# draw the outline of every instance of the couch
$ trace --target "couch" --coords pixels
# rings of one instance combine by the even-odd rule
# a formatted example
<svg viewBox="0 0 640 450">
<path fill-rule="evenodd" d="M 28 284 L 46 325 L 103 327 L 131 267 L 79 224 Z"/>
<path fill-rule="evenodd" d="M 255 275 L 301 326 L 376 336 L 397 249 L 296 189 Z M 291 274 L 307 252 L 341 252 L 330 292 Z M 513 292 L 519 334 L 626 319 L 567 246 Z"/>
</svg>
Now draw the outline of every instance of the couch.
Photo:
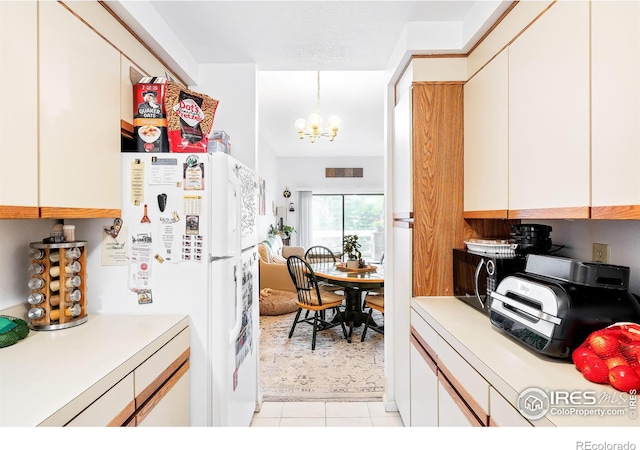
<svg viewBox="0 0 640 450">
<path fill-rule="evenodd" d="M 296 292 L 296 290 L 287 268 L 286 261 L 287 256 L 295 255 L 304 258 L 304 248 L 295 246 L 284 246 L 282 239 L 279 235 L 275 235 L 266 239 L 258 244 L 258 251 L 260 256 L 259 265 L 259 283 L 261 291 L 266 288 L 283 291 Z"/>
</svg>

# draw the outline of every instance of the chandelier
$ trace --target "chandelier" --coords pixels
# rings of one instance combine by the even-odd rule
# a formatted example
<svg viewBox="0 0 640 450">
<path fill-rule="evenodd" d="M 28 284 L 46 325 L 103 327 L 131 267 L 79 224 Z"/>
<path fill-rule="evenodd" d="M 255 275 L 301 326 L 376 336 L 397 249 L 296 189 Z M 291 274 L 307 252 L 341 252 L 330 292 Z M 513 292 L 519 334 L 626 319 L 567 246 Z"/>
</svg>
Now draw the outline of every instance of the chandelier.
<svg viewBox="0 0 640 450">
<path fill-rule="evenodd" d="M 329 141 L 333 141 L 337 133 L 339 124 L 339 118 L 336 116 L 329 117 L 326 129 L 323 129 L 323 121 L 320 112 L 320 74 L 318 70 L 317 75 L 317 112 L 310 115 L 307 120 L 300 118 L 295 122 L 295 126 L 298 131 L 298 135 L 301 140 L 304 136 L 308 136 L 312 144 L 320 137 L 327 137 Z"/>
</svg>

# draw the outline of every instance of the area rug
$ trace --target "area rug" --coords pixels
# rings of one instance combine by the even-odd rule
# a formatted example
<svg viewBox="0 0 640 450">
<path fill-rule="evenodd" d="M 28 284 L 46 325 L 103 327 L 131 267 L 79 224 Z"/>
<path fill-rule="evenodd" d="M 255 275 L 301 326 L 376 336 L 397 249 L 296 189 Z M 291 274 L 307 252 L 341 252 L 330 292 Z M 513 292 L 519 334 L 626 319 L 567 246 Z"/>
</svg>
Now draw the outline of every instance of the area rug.
<svg viewBox="0 0 640 450">
<path fill-rule="evenodd" d="M 344 338 L 340 326 L 317 333 L 315 352 L 311 350 L 312 327 L 304 323 L 298 324 L 291 339 L 287 337 L 296 312 L 284 315 L 260 317 L 260 382 L 264 401 L 381 401 L 385 388 L 384 361 L 384 336 L 369 329 L 364 342 L 360 342 L 362 326 L 354 330 L 351 344 Z M 374 319 L 379 323 L 384 323 L 384 318 L 374 310 Z"/>
</svg>

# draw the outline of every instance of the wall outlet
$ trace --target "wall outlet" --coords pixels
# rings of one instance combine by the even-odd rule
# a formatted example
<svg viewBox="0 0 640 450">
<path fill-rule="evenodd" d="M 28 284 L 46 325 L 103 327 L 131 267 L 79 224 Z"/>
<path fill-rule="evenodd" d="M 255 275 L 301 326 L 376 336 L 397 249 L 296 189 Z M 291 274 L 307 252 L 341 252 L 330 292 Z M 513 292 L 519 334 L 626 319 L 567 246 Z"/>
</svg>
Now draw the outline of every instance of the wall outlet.
<svg viewBox="0 0 640 450">
<path fill-rule="evenodd" d="M 610 253 L 609 244 L 593 243 L 593 256 L 592 258 L 594 262 L 609 263 Z"/>
</svg>

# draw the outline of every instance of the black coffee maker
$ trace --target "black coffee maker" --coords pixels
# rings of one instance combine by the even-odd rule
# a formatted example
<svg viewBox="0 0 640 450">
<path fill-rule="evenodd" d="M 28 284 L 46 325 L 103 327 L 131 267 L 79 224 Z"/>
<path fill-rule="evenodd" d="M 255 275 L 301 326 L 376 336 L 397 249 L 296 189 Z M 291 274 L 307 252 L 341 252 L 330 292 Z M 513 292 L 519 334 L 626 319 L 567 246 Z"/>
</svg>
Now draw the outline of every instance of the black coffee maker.
<svg viewBox="0 0 640 450">
<path fill-rule="evenodd" d="M 524 255 L 532 253 L 535 254 L 548 254 L 552 246 L 552 243 L 550 234 L 552 230 L 551 226 L 536 224 L 519 224 L 511 226 L 511 231 L 510 236 L 513 243 L 517 244 L 516 253 Z"/>
</svg>

